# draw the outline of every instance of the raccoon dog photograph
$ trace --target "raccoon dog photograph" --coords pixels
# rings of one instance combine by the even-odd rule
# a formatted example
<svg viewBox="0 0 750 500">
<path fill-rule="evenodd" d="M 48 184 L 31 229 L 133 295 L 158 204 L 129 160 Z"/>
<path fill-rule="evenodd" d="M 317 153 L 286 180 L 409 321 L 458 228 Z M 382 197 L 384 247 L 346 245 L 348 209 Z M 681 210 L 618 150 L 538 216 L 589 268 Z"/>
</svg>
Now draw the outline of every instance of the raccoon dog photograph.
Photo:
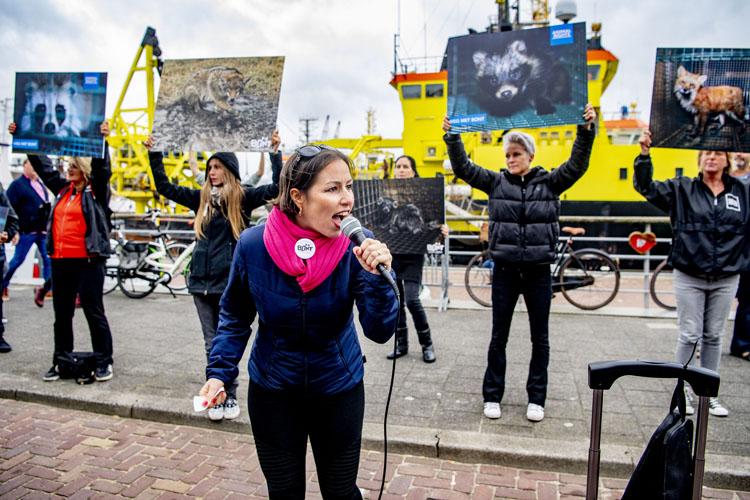
<svg viewBox="0 0 750 500">
<path fill-rule="evenodd" d="M 12 148 L 14 153 L 26 153 L 74 156 L 104 157 L 104 139 L 100 132 L 100 124 L 105 121 L 106 101 L 107 73 L 95 72 L 21 72 L 16 74 L 13 119 L 17 126 L 17 130 L 13 137 Z"/>
<path fill-rule="evenodd" d="M 750 49 L 692 48 L 657 48 L 650 120 L 653 147 L 657 147 L 750 152 Z"/>
<path fill-rule="evenodd" d="M 352 214 L 359 219 L 363 225 L 374 233 L 375 238 L 387 244 L 390 251 L 395 254 L 421 254 L 426 252 L 427 245 L 435 242 L 440 234 L 440 225 L 445 223 L 444 192 L 444 178 L 429 178 L 356 180 L 353 186 L 354 196 L 357 201 Z"/>
<path fill-rule="evenodd" d="M 276 126 L 284 62 L 284 57 L 245 57 L 241 58 L 226 58 L 167 60 L 164 64 L 156 106 L 153 131 L 154 149 L 161 151 L 240 151 L 271 152 L 271 135 Z"/>
<path fill-rule="evenodd" d="M 531 128 L 583 123 L 582 113 L 588 99 L 587 90 L 586 41 L 585 23 L 573 23 L 542 28 L 493 33 L 472 34 L 449 39 L 444 60 L 444 67 L 448 72 L 448 114 L 453 129 L 458 132 L 503 130 L 518 128 Z"/>
</svg>

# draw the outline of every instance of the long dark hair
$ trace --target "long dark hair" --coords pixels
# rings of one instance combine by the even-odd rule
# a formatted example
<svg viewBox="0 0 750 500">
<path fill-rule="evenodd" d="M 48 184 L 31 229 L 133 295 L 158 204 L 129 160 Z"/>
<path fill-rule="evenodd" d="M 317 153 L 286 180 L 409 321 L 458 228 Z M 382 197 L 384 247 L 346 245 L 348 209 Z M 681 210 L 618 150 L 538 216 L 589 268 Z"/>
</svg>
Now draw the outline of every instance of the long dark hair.
<svg viewBox="0 0 750 500">
<path fill-rule="evenodd" d="M 413 172 L 415 177 L 420 177 L 416 166 L 416 162 L 414 158 L 412 156 L 406 155 L 402 155 L 398 157 L 397 157 L 394 163 L 395 164 L 399 160 L 403 158 L 407 159 Z"/>
</svg>

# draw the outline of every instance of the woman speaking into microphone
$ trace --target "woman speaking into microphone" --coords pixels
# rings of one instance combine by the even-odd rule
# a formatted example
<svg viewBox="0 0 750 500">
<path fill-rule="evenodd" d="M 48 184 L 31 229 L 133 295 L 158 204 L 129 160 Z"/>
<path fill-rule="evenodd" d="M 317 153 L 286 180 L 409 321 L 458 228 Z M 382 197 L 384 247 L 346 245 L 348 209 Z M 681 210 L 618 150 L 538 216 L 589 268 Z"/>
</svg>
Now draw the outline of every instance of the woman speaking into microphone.
<svg viewBox="0 0 750 500">
<path fill-rule="evenodd" d="M 251 324 L 258 315 L 258 326 L 248 365 L 250 381 L 248 401 L 249 414 L 260 464 L 266 478 L 270 498 L 304 498 L 306 477 L 305 464 L 307 439 L 311 444 L 323 498 L 361 499 L 356 483 L 364 410 L 363 359 L 353 320 L 353 304 L 358 305 L 358 318 L 366 338 L 385 344 L 396 329 L 398 302 L 390 284 L 379 275 L 378 266 L 390 273 L 391 255 L 386 246 L 366 232 L 364 241 L 354 244 L 341 231 L 342 222 L 351 212 L 354 201 L 349 157 L 327 146 L 307 145 L 297 149 L 282 168 L 278 195 L 267 223 L 244 231 L 237 244 L 227 287 L 221 299 L 219 325 L 206 369 L 207 381 L 201 390 L 209 405 L 220 404 L 226 394 L 220 390 L 238 376 L 238 365 L 251 334 Z"/>
</svg>

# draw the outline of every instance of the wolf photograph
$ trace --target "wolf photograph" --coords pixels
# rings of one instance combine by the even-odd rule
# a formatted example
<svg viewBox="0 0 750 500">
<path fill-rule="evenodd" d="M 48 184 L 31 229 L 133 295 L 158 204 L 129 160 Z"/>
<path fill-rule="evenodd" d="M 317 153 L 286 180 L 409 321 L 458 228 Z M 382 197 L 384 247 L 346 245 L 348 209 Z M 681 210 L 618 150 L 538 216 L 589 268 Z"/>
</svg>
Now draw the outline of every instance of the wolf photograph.
<svg viewBox="0 0 750 500">
<path fill-rule="evenodd" d="M 651 112 L 651 126 L 653 147 L 661 147 L 750 152 L 750 49 L 722 49 L 658 48 L 657 53 Z"/>
<path fill-rule="evenodd" d="M 165 61 L 156 107 L 153 133 L 156 150 L 169 151 L 271 151 L 271 136 L 276 127 L 279 99 L 284 61 L 284 57 L 249 57 L 241 58 L 171 60 Z"/>
<path fill-rule="evenodd" d="M 443 68 L 448 70 L 448 112 L 453 128 L 459 132 L 541 127 L 582 123 L 581 113 L 587 100 L 586 43 L 584 22 L 543 28 L 497 33 L 473 34 L 449 39 Z"/>
<path fill-rule="evenodd" d="M 435 242 L 440 234 L 440 225 L 445 222 L 444 207 L 444 182 L 442 178 L 415 178 L 417 179 L 356 180 L 353 187 L 356 203 L 352 214 L 359 219 L 365 227 L 373 231 L 375 238 L 386 243 L 393 254 L 417 254 L 426 253 L 427 245 Z"/>
<path fill-rule="evenodd" d="M 99 130 L 100 125 L 105 119 L 107 73 L 16 73 L 16 81 L 14 107 L 14 120 L 18 127 L 13 139 L 13 152 L 22 153 L 40 153 L 59 155 L 103 157 L 104 140 Z"/>
</svg>

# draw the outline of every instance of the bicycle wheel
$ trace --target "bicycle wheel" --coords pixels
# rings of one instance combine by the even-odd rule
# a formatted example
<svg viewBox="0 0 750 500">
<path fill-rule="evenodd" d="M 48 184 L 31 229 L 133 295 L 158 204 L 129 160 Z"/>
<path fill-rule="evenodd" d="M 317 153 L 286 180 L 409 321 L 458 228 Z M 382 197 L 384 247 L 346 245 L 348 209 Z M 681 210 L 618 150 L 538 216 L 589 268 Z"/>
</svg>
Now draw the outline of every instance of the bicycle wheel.
<svg viewBox="0 0 750 500">
<path fill-rule="evenodd" d="M 465 272 L 465 287 L 471 298 L 479 304 L 486 307 L 491 307 L 492 303 L 492 285 L 493 263 L 488 249 L 470 259 Z"/>
<path fill-rule="evenodd" d="M 171 276 L 171 279 L 168 285 L 173 291 L 182 291 L 186 289 L 188 285 L 187 278 L 189 274 L 189 265 L 191 260 L 191 256 L 187 256 L 174 271 Z M 181 255 L 188 249 L 189 245 L 181 242 L 174 241 L 167 244 L 166 249 L 166 254 L 159 260 L 164 263 L 171 269 L 174 264 Z"/>
<path fill-rule="evenodd" d="M 117 283 L 121 290 L 127 297 L 136 299 L 143 298 L 152 293 L 156 286 L 160 275 L 148 269 L 146 265 L 142 264 L 137 269 L 127 269 L 117 268 Z"/>
<path fill-rule="evenodd" d="M 594 249 L 583 249 L 571 253 L 565 260 L 560 268 L 559 277 L 561 290 L 565 298 L 573 305 L 584 310 L 594 310 L 603 307 L 611 302 L 619 291 L 620 273 L 617 264 L 604 252 Z"/>
<path fill-rule="evenodd" d="M 672 268 L 668 266 L 668 262 L 665 260 L 658 265 L 652 274 L 649 285 L 650 296 L 657 305 L 667 310 L 676 310 L 676 298 L 674 293 L 673 284 Z"/>
</svg>

